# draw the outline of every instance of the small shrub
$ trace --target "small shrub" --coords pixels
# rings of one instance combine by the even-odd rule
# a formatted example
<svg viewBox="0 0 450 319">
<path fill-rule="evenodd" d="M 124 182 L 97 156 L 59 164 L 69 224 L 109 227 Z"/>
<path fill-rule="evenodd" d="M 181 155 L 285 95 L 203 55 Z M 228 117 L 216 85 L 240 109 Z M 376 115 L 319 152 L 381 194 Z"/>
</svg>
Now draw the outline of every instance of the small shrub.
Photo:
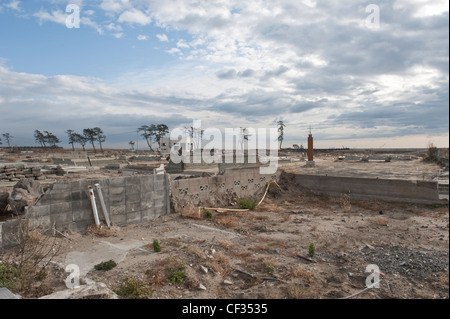
<svg viewBox="0 0 450 319">
<path fill-rule="evenodd" d="M 204 216 L 207 218 L 211 219 L 215 216 L 214 215 L 211 211 L 207 210 L 204 211 Z"/>
<path fill-rule="evenodd" d="M 153 243 L 153 247 L 155 252 L 159 252 L 161 251 L 161 247 L 159 242 L 158 240 L 154 240 Z"/>
<path fill-rule="evenodd" d="M 184 263 L 181 263 L 175 267 L 171 268 L 168 269 L 169 273 L 168 278 L 173 284 L 182 283 L 184 283 L 186 278 L 186 274 L 184 270 L 185 270 L 186 266 Z"/>
<path fill-rule="evenodd" d="M 124 282 L 121 284 L 120 288 L 115 290 L 115 291 L 119 296 L 130 299 L 146 299 L 150 297 L 153 291 L 143 282 L 139 280 L 132 278 L 126 278 Z"/>
<path fill-rule="evenodd" d="M 239 198 L 237 202 L 240 208 L 245 209 L 247 209 L 252 210 L 256 208 L 257 204 L 255 200 L 251 198 Z"/>
<path fill-rule="evenodd" d="M 269 274 L 273 274 L 274 270 L 274 266 L 270 265 L 266 265 L 265 268 L 266 272 Z"/>
<path fill-rule="evenodd" d="M 13 292 L 17 292 L 19 288 L 19 286 L 17 282 L 17 279 L 19 275 L 19 273 L 18 269 L 14 266 L 10 264 L 2 264 L 4 263 L 0 264 L 0 287 L 5 287 L 11 291 Z"/>
<path fill-rule="evenodd" d="M 311 243 L 309 246 L 309 251 L 308 255 L 311 257 L 313 257 L 315 254 L 315 247 L 314 243 Z"/>
<path fill-rule="evenodd" d="M 103 262 L 98 264 L 94 266 L 94 269 L 100 271 L 108 271 L 112 269 L 117 266 L 116 262 L 112 261 L 114 260 L 108 260 L 110 261 Z"/>
</svg>

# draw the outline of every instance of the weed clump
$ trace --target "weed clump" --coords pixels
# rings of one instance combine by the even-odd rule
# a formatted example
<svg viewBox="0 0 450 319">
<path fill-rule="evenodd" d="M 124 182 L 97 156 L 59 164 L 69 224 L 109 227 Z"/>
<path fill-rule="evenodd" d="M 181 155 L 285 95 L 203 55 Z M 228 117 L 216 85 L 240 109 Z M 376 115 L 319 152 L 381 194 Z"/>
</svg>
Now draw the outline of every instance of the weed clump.
<svg viewBox="0 0 450 319">
<path fill-rule="evenodd" d="M 17 282 L 17 278 L 19 277 L 19 270 L 14 265 L 10 264 L 2 264 L 4 263 L 0 264 L 0 287 L 5 287 L 11 291 L 15 292 L 19 290 L 19 286 Z"/>
<path fill-rule="evenodd" d="M 112 269 L 117 266 L 116 262 L 112 261 L 114 260 L 108 260 L 110 261 L 102 262 L 94 266 L 94 269 L 100 271 L 108 271 Z"/>
<path fill-rule="evenodd" d="M 313 257 L 315 254 L 315 247 L 314 243 L 311 243 L 309 246 L 309 251 L 308 255 L 311 257 Z"/>
<path fill-rule="evenodd" d="M 145 299 L 150 298 L 153 292 L 152 289 L 147 286 L 145 282 L 132 278 L 127 277 L 118 289 L 114 290 L 116 294 L 124 298 L 131 299 Z"/>
<path fill-rule="evenodd" d="M 169 275 L 168 274 L 168 279 L 174 284 L 181 283 L 179 284 L 184 283 L 187 276 L 185 271 L 186 265 L 186 264 L 182 262 L 175 267 L 171 268 L 168 269 Z"/>
<path fill-rule="evenodd" d="M 160 252 L 161 250 L 160 242 L 158 240 L 154 240 L 153 243 L 153 247 L 155 252 Z"/>
<path fill-rule="evenodd" d="M 241 198 L 237 200 L 237 202 L 240 208 L 245 209 L 253 210 L 254 209 L 257 207 L 257 204 L 255 200 L 251 198 Z"/>
</svg>

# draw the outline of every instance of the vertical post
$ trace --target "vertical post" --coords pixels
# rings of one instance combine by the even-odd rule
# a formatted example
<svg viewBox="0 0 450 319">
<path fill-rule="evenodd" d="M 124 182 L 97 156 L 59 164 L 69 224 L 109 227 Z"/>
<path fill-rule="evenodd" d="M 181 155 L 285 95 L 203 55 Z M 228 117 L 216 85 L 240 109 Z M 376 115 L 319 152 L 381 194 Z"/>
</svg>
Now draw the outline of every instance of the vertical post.
<svg viewBox="0 0 450 319">
<path fill-rule="evenodd" d="M 100 223 L 98 214 L 97 207 L 95 201 L 95 199 L 94 190 L 92 186 L 89 186 L 89 194 L 93 211 L 93 213 L 96 225 L 98 226 L 96 227 L 100 227 Z"/>
<path fill-rule="evenodd" d="M 314 157 L 314 152 L 313 137 L 311 131 L 308 137 L 308 159 L 307 166 L 309 167 L 313 167 L 315 166 Z"/>
<path fill-rule="evenodd" d="M 103 196 L 102 191 L 100 185 L 101 184 L 95 184 L 95 186 L 97 190 L 99 198 L 102 208 L 103 213 L 108 227 L 111 227 L 110 219 L 109 218 L 109 214 L 106 207 Z"/>
<path fill-rule="evenodd" d="M 169 175 L 166 173 L 164 173 L 165 181 L 165 190 L 166 208 L 166 214 L 170 214 L 171 213 L 171 209 L 170 204 L 171 206 L 170 195 L 170 184 Z"/>
</svg>

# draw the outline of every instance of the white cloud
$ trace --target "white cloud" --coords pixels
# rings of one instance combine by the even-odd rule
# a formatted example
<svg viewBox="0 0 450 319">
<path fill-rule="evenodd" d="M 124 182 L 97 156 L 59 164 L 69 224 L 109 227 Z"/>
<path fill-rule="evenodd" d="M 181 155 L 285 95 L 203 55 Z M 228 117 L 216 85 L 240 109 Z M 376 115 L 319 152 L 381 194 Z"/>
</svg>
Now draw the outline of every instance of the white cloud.
<svg viewBox="0 0 450 319">
<path fill-rule="evenodd" d="M 52 11 L 51 13 L 44 11 L 42 9 L 38 12 L 33 14 L 33 16 L 37 17 L 39 19 L 39 23 L 44 23 L 42 22 L 48 21 L 60 24 L 66 26 L 66 20 L 68 15 L 62 11 L 60 10 Z M 84 25 L 88 26 L 96 30 L 99 34 L 103 34 L 103 29 L 95 22 L 90 19 L 90 18 L 81 16 L 80 23 L 81 28 Z"/>
<path fill-rule="evenodd" d="M 182 53 L 180 49 L 176 48 L 172 48 L 172 49 L 166 51 L 167 53 L 172 54 L 179 54 L 181 55 Z"/>
<path fill-rule="evenodd" d="M 125 33 L 120 32 L 118 33 L 114 33 L 113 36 L 118 39 L 122 38 L 124 34 Z"/>
<path fill-rule="evenodd" d="M 128 23 L 133 24 L 146 25 L 150 24 L 151 20 L 151 18 L 141 11 L 137 9 L 133 8 L 124 12 L 119 16 L 118 21 L 120 23 Z"/>
<path fill-rule="evenodd" d="M 20 1 L 16 0 L 12 0 L 11 2 L 4 4 L 4 6 L 13 10 L 17 11 L 21 11 L 20 5 Z"/>
<path fill-rule="evenodd" d="M 166 34 L 157 34 L 156 37 L 160 40 L 158 41 L 164 42 L 168 42 L 168 38 Z"/>
<path fill-rule="evenodd" d="M 148 36 L 144 35 L 138 35 L 137 39 L 141 41 L 143 41 L 148 40 Z"/>
<path fill-rule="evenodd" d="M 112 31 L 121 31 L 123 30 L 122 26 L 114 24 L 115 23 L 111 23 L 106 26 L 106 28 L 107 30 Z"/>
<path fill-rule="evenodd" d="M 129 8 L 131 4 L 130 4 L 128 0 L 103 0 L 101 4 L 100 3 L 100 8 L 108 12 L 113 12 L 115 13 L 123 11 L 125 8 Z"/>
</svg>

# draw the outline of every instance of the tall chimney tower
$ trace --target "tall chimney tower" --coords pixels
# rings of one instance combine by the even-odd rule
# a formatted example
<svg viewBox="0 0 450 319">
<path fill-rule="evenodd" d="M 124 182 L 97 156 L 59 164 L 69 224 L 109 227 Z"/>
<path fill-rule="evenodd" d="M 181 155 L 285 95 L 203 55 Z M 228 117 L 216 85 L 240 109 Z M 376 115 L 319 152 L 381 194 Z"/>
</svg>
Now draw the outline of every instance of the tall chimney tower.
<svg viewBox="0 0 450 319">
<path fill-rule="evenodd" d="M 310 132 L 308 138 L 308 153 L 307 151 L 308 159 L 307 166 L 309 167 L 313 167 L 315 166 L 314 157 L 314 152 L 313 137 L 311 132 L 311 128 L 310 127 Z"/>
</svg>

